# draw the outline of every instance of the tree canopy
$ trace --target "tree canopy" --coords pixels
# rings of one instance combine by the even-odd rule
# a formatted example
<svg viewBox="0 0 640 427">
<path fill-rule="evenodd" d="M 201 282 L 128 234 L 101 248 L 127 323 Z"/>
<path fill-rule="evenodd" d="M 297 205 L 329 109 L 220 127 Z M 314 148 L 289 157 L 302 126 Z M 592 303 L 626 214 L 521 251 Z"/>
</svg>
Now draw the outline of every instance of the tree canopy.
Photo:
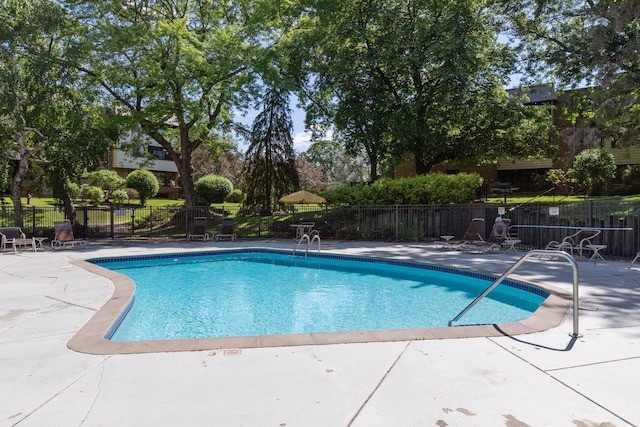
<svg viewBox="0 0 640 427">
<path fill-rule="evenodd" d="M 301 96 L 307 103 L 310 124 L 320 126 L 334 122 L 338 132 L 343 133 L 347 148 L 359 146 L 368 154 L 370 162 L 377 163 L 389 152 L 398 158 L 408 152 L 414 155 L 417 173 L 424 173 L 440 162 L 453 159 L 494 159 L 506 155 L 540 155 L 548 144 L 547 132 L 551 118 L 547 111 L 525 107 L 509 98 L 505 90 L 508 77 L 513 69 L 514 57 L 509 46 L 498 41 L 501 24 L 491 2 L 479 0 L 447 1 L 419 0 L 393 0 L 382 2 L 339 0 L 332 2 L 318 2 L 302 23 L 306 28 L 292 36 L 289 67 L 301 90 Z M 523 132 L 523 124 L 534 127 L 537 132 Z"/>
<path fill-rule="evenodd" d="M 640 0 L 625 1 L 603 0 L 594 2 L 577 0 L 539 0 L 523 2 L 504 1 L 507 15 L 511 17 L 513 33 L 520 41 L 522 71 L 535 78 L 554 82 L 558 88 L 568 90 L 580 87 L 591 87 L 593 91 L 585 92 L 580 107 L 584 113 L 586 102 L 588 117 L 594 119 L 599 128 L 614 138 L 619 145 L 636 144 L 640 135 L 640 52 Z"/>
<path fill-rule="evenodd" d="M 150 0 L 130 2 L 110 1 L 69 1 L 88 29 L 88 40 L 94 45 L 93 56 L 81 69 L 93 82 L 101 87 L 122 119 L 133 128 L 145 133 L 164 148 L 178 167 L 187 206 L 196 205 L 192 159 L 193 151 L 203 144 L 212 142 L 231 127 L 232 109 L 246 104 L 256 78 L 253 68 L 258 61 L 258 54 L 266 48 L 261 37 L 267 24 L 256 15 L 256 2 L 238 0 L 219 2 L 208 0 Z"/>
<path fill-rule="evenodd" d="M 537 80 L 551 79 L 564 90 L 590 84 L 594 90 L 581 92 L 581 112 L 621 144 L 637 143 L 640 132 L 639 96 L 640 71 L 640 0 L 587 2 L 579 0 L 458 0 L 390 0 L 378 3 L 368 0 L 217 1 L 209 0 L 3 0 L 0 19 L 0 186 L 9 186 L 19 224 L 21 220 L 20 192 L 26 179 L 43 176 L 72 215 L 67 189 L 69 181 L 104 165 L 105 152 L 117 134 L 111 125 L 116 118 L 119 128 L 145 134 L 161 145 L 178 167 L 187 206 L 196 205 L 194 180 L 208 168 L 209 156 L 196 154 L 200 148 L 218 160 L 221 146 L 227 148 L 236 112 L 247 107 L 269 88 L 263 113 L 254 125 L 247 178 L 250 200 L 271 205 L 281 192 L 297 189 L 288 115 L 281 98 L 295 89 L 307 113 L 307 126 L 318 135 L 331 128 L 343 158 L 366 158 L 371 181 L 379 177 L 379 164 L 411 153 L 420 174 L 445 161 L 491 162 L 501 157 L 525 157 L 549 154 L 551 117 L 548 107 L 524 105 L 515 93 L 504 90 L 513 72 L 527 72 Z M 329 178 L 339 180 L 335 162 Z M 507 30 L 513 38 L 505 42 Z"/>
<path fill-rule="evenodd" d="M 111 141 L 106 123 L 107 118 L 99 113 L 98 104 L 94 103 L 90 92 L 83 89 L 78 78 L 76 63 L 81 61 L 86 52 L 79 40 L 82 33 L 75 20 L 56 2 L 45 0 L 10 0 L 4 2 L 0 17 L 0 115 L 0 154 L 3 164 L 11 164 L 11 193 L 16 224 L 22 225 L 22 207 L 20 199 L 23 184 L 29 173 L 31 179 L 46 175 L 55 195 L 61 197 L 63 192 L 58 191 L 69 178 L 76 177 L 86 169 L 96 167 L 104 160 Z M 65 203 L 67 217 L 72 217 L 71 203 Z"/>
</svg>

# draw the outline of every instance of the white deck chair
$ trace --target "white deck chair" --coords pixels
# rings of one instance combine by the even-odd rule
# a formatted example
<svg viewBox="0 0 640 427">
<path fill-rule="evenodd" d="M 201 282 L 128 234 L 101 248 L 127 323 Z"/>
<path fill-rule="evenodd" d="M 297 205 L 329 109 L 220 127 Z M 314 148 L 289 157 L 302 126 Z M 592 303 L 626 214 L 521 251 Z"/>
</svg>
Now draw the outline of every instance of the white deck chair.
<svg viewBox="0 0 640 427">
<path fill-rule="evenodd" d="M 600 229 L 586 228 L 585 229 L 581 229 L 577 232 L 563 238 L 560 242 L 556 241 L 552 241 L 548 243 L 545 249 L 548 250 L 560 250 L 569 251 L 572 256 L 573 256 L 575 250 L 581 258 L 584 249 L 588 249 L 586 246 L 594 244 L 593 239 L 601 233 Z"/>
</svg>

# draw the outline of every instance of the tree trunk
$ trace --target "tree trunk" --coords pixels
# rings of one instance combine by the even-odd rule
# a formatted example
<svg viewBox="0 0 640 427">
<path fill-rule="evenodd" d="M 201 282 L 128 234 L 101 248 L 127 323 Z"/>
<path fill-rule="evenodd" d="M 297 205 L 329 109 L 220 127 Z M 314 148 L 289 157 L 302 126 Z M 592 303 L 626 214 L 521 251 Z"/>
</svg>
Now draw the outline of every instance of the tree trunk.
<svg viewBox="0 0 640 427">
<path fill-rule="evenodd" d="M 424 161 L 422 153 L 418 154 L 414 154 L 415 160 L 415 171 L 416 175 L 423 175 L 427 174 L 430 170 L 430 166 L 426 165 Z"/>
<path fill-rule="evenodd" d="M 377 162 L 370 159 L 370 180 L 372 183 L 376 181 L 378 176 L 377 167 Z"/>
<path fill-rule="evenodd" d="M 22 179 L 16 175 L 12 181 L 11 188 L 11 192 L 10 196 L 13 203 L 14 211 L 14 225 L 18 227 L 23 227 L 23 209 L 21 201 L 21 197 Z"/>
<path fill-rule="evenodd" d="M 11 183 L 11 197 L 14 207 L 14 222 L 15 226 L 22 227 L 23 225 L 23 210 L 21 202 L 21 192 L 24 179 L 28 171 L 29 161 L 31 157 L 31 153 L 23 147 L 21 138 L 19 146 L 19 150 L 20 158 L 17 169 Z"/>
<path fill-rule="evenodd" d="M 197 200 L 193 176 L 193 167 L 192 162 L 193 152 L 197 145 L 190 141 L 188 128 L 182 126 L 180 130 L 180 146 L 178 150 L 172 145 L 171 141 L 164 138 L 151 123 L 145 122 L 143 128 L 148 136 L 160 144 L 169 154 L 172 160 L 177 167 L 185 200 L 185 207 L 188 209 L 197 206 Z"/>
<path fill-rule="evenodd" d="M 193 176 L 192 156 L 193 152 L 193 148 L 191 143 L 188 139 L 188 133 L 180 139 L 187 137 L 187 140 L 181 140 L 181 150 L 180 163 L 178 163 L 182 186 L 185 199 L 185 204 L 187 209 L 192 208 L 197 206 L 197 200 Z"/>
<path fill-rule="evenodd" d="M 185 171 L 183 167 L 180 172 L 183 189 L 185 200 L 185 206 L 188 208 L 192 208 L 197 206 L 197 200 L 193 178 L 192 174 L 188 171 Z"/>
<path fill-rule="evenodd" d="M 48 141 L 38 129 L 30 129 L 23 132 L 18 132 L 16 140 L 19 157 L 17 169 L 11 183 L 11 197 L 14 207 L 14 220 L 15 226 L 23 227 L 23 211 L 21 201 L 21 194 L 23 183 L 28 171 L 31 158 L 45 147 Z M 26 147 L 24 140 L 29 134 L 33 134 L 41 140 L 30 149 Z"/>
<path fill-rule="evenodd" d="M 63 208 L 65 216 L 65 218 L 69 220 L 72 224 L 75 224 L 76 216 L 75 208 L 71 200 L 67 194 L 61 199 L 63 203 Z"/>
</svg>

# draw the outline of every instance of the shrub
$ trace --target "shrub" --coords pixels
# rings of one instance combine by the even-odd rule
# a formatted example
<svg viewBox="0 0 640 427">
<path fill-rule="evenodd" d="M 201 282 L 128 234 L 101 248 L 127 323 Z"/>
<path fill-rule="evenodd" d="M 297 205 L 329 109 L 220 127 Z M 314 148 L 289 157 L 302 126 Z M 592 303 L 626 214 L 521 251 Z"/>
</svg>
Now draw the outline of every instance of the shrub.
<svg viewBox="0 0 640 427">
<path fill-rule="evenodd" d="M 112 192 L 115 190 L 120 189 L 124 187 L 126 182 L 125 179 L 121 178 L 115 171 L 111 170 L 104 169 L 89 173 L 87 177 L 89 185 L 98 187 L 107 191 Z"/>
<path fill-rule="evenodd" d="M 81 197 L 81 188 L 78 184 L 70 182 L 68 182 L 66 187 L 68 195 L 71 200 L 75 200 Z"/>
<path fill-rule="evenodd" d="M 371 185 L 345 186 L 321 193 L 329 203 L 334 204 L 387 205 L 396 204 L 434 204 L 465 203 L 473 201 L 483 181 L 479 175 L 462 173 L 455 175 L 450 175 L 442 173 L 435 173 L 411 178 L 392 179 L 380 179 Z"/>
<path fill-rule="evenodd" d="M 103 190 L 100 188 L 96 186 L 86 186 L 85 189 L 86 198 L 91 204 L 96 206 L 100 204 L 103 200 Z"/>
<path fill-rule="evenodd" d="M 124 189 L 117 189 L 111 193 L 111 199 L 116 206 L 121 206 L 128 202 L 129 201 L 129 197 L 126 190 Z"/>
<path fill-rule="evenodd" d="M 155 175 L 150 171 L 142 169 L 138 169 L 129 173 L 126 179 L 127 186 L 138 191 L 141 205 L 146 205 L 146 201 L 157 194 L 159 189 L 159 184 Z"/>
<path fill-rule="evenodd" d="M 573 168 L 575 172 L 575 177 L 577 181 L 581 183 L 586 187 L 588 195 L 598 195 L 600 191 L 602 184 L 611 179 L 615 176 L 616 167 L 615 160 L 612 154 L 606 150 L 601 148 L 587 149 L 580 152 L 575 158 Z"/>
<path fill-rule="evenodd" d="M 239 189 L 234 189 L 227 199 L 228 202 L 233 203 L 243 203 L 246 198 L 246 194 L 245 194 Z"/>
<path fill-rule="evenodd" d="M 195 184 L 195 189 L 199 204 L 204 205 L 209 205 L 212 203 L 223 203 L 233 190 L 233 185 L 228 178 L 211 174 L 212 175 L 207 175 L 197 180 Z"/>
<path fill-rule="evenodd" d="M 88 196 L 87 191 L 90 186 L 87 184 L 82 184 L 79 188 L 79 197 L 83 202 L 87 200 L 88 198 Z"/>
<path fill-rule="evenodd" d="M 574 170 L 572 169 L 567 170 L 559 169 L 550 169 L 546 174 L 546 180 L 556 187 L 562 195 L 568 195 L 572 194 L 576 183 L 574 176 Z"/>
</svg>

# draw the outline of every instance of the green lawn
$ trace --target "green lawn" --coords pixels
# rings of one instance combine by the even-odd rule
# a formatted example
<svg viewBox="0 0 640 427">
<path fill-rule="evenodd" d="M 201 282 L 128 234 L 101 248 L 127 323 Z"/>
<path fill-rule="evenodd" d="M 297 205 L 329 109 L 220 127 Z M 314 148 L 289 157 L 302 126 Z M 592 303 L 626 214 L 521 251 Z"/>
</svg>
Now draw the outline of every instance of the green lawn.
<svg viewBox="0 0 640 427">
<path fill-rule="evenodd" d="M 600 202 L 605 202 L 609 201 L 614 202 L 625 202 L 640 201 L 640 194 L 623 196 L 613 196 L 593 197 L 587 198 L 584 196 L 560 196 L 546 195 L 538 197 L 535 194 L 525 195 L 512 194 L 507 196 L 507 204 L 516 204 L 529 202 L 534 203 L 576 202 L 581 202 L 587 200 L 592 200 Z M 504 196 L 498 196 L 496 197 L 490 197 L 486 199 L 488 202 L 503 203 L 504 201 Z"/>
</svg>

